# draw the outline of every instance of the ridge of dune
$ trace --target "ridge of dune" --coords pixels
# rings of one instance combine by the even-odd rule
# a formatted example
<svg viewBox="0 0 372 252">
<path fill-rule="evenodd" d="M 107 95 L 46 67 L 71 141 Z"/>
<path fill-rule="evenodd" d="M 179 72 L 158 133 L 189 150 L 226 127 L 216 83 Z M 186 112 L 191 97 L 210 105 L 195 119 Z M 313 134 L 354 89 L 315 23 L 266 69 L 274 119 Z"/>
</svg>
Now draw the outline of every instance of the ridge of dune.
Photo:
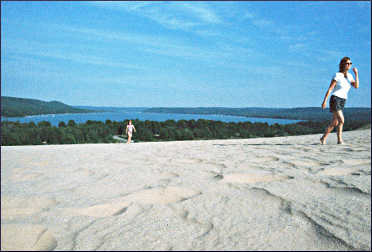
<svg viewBox="0 0 372 252">
<path fill-rule="evenodd" d="M 1 146 L 1 250 L 218 250 L 371 250 L 371 129 L 343 132 L 345 145 L 336 145 L 336 134 L 331 134 L 326 145 L 319 145 L 320 134 L 269 138 L 136 143 L 132 144 L 95 144 L 28 146 Z"/>
</svg>

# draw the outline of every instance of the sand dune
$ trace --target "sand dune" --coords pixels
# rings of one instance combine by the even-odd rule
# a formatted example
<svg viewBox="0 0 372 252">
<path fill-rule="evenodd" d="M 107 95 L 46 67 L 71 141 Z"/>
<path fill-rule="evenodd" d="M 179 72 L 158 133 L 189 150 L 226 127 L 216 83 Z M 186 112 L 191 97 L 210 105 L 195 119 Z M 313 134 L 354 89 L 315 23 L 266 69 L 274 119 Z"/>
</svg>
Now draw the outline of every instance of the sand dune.
<svg viewBox="0 0 372 252">
<path fill-rule="evenodd" d="M 349 132 L 344 132 L 345 145 L 337 145 L 334 133 L 329 137 L 327 145 L 319 145 L 320 135 L 234 140 L 221 140 L 123 144 L 98 144 L 1 147 L 1 250 L 217 250 L 371 250 L 371 135 L 369 129 Z"/>
</svg>

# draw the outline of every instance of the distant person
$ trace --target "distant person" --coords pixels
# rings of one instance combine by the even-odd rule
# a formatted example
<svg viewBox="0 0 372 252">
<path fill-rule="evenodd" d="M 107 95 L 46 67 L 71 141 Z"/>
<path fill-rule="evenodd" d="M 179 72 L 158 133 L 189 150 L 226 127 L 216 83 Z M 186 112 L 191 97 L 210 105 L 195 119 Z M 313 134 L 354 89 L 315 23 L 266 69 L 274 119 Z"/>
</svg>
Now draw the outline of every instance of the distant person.
<svg viewBox="0 0 372 252">
<path fill-rule="evenodd" d="M 338 144 L 343 144 L 342 136 L 342 132 L 344 123 L 344 119 L 343 110 L 347 97 L 348 92 L 351 87 L 358 88 L 359 86 L 359 81 L 358 72 L 357 68 L 352 68 L 355 75 L 355 81 L 352 75 L 347 72 L 351 69 L 352 63 L 349 57 L 345 57 L 340 60 L 339 66 L 339 72 L 335 73 L 333 78 L 327 91 L 322 104 L 322 109 L 326 109 L 326 104 L 328 97 L 332 91 L 334 91 L 330 99 L 330 110 L 333 114 L 332 120 L 329 125 L 326 129 L 324 135 L 320 139 L 321 144 L 325 144 L 328 136 L 336 126 L 338 126 L 337 131 Z"/>
<path fill-rule="evenodd" d="M 136 130 L 133 124 L 132 125 L 132 121 L 130 119 L 129 123 L 126 128 L 126 134 L 128 135 L 128 139 L 127 144 L 131 143 L 132 133 L 133 135 L 133 129 L 135 133 L 136 131 Z"/>
</svg>

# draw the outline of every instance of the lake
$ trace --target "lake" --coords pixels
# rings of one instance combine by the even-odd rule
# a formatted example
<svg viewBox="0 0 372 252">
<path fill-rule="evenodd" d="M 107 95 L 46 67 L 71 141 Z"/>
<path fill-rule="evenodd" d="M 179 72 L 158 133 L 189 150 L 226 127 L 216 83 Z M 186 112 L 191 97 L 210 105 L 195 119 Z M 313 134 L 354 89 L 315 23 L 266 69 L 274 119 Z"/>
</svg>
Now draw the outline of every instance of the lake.
<svg viewBox="0 0 372 252">
<path fill-rule="evenodd" d="M 69 120 L 73 120 L 77 123 L 84 123 L 89 120 L 94 121 L 100 121 L 104 122 L 107 120 L 116 121 L 120 122 L 129 119 L 133 120 L 137 119 L 143 121 L 147 120 L 152 121 L 158 121 L 160 122 L 168 120 L 196 120 L 201 119 L 228 122 L 244 122 L 249 121 L 253 123 L 256 122 L 267 123 L 271 125 L 276 123 L 281 124 L 289 124 L 298 122 L 301 120 L 294 120 L 280 119 L 266 118 L 244 117 L 240 116 L 218 115 L 181 114 L 155 113 L 142 112 L 140 111 L 116 111 L 114 112 L 103 112 L 87 113 L 65 114 L 59 114 L 37 115 L 22 117 L 2 117 L 0 121 L 18 121 L 21 123 L 27 123 L 32 122 L 37 123 L 41 121 L 48 121 L 54 126 L 58 126 L 59 122 L 63 121 L 67 124 Z"/>
</svg>

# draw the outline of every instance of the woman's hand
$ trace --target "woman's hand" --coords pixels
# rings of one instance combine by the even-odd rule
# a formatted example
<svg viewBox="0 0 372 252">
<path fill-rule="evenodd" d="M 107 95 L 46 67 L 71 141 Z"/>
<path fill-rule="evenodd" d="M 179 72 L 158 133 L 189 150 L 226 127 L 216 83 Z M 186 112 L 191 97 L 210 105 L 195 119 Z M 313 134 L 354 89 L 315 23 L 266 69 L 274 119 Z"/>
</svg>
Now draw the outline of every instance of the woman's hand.
<svg viewBox="0 0 372 252">
<path fill-rule="evenodd" d="M 326 102 L 323 102 L 321 107 L 323 108 L 321 109 L 325 109 L 326 107 Z"/>
<path fill-rule="evenodd" d="M 359 74 L 358 73 L 358 69 L 356 68 L 354 68 L 352 69 L 355 75 Z"/>
</svg>

